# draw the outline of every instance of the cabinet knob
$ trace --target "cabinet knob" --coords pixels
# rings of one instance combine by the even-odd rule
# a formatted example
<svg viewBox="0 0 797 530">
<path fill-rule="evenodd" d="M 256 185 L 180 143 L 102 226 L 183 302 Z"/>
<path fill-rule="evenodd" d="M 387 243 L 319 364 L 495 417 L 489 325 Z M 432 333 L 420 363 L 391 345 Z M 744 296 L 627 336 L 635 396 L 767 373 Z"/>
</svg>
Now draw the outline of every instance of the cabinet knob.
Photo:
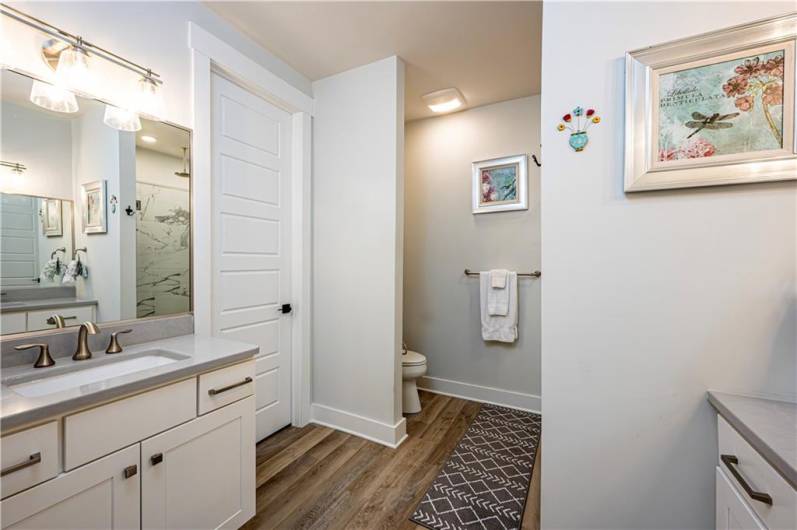
<svg viewBox="0 0 797 530">
<path fill-rule="evenodd" d="M 151 466 L 152 465 L 156 465 L 162 462 L 163 460 L 163 455 L 162 453 L 158 453 L 150 457 Z"/>
</svg>

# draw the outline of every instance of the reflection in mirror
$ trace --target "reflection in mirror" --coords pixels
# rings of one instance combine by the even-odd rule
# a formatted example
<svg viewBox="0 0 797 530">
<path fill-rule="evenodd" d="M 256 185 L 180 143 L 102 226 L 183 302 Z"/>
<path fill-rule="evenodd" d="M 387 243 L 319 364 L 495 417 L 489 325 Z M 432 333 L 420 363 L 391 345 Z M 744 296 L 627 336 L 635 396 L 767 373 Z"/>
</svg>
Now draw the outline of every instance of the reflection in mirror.
<svg viewBox="0 0 797 530">
<path fill-rule="evenodd" d="M 44 109 L 31 102 L 32 79 L 3 69 L 0 158 L 4 163 L 0 169 L 0 310 L 2 334 L 77 325 L 88 319 L 99 323 L 188 312 L 191 308 L 190 191 L 190 132 L 161 122 L 140 119 L 141 129 L 130 133 L 107 126 L 106 104 L 77 96 L 77 111 L 67 113 Z"/>
</svg>

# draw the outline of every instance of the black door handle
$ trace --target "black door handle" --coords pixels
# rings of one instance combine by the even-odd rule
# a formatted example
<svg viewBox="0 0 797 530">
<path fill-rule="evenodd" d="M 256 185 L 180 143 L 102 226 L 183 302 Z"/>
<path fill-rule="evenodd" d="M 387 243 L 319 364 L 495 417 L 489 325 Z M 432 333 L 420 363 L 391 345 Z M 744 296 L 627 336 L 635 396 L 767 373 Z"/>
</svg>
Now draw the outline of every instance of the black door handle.
<svg viewBox="0 0 797 530">
<path fill-rule="evenodd" d="M 292 312 L 292 305 L 289 303 L 285 304 L 282 304 L 281 308 L 278 309 L 278 311 L 284 314 L 288 314 Z"/>
<path fill-rule="evenodd" d="M 151 465 L 156 465 L 162 462 L 163 460 L 163 455 L 162 453 L 158 453 L 156 454 L 151 456 L 150 461 L 151 461 Z"/>
<path fill-rule="evenodd" d="M 739 463 L 738 458 L 734 455 L 721 455 L 720 458 L 748 495 L 753 499 L 771 506 L 773 502 L 772 498 L 769 494 L 753 490 L 751 486 L 747 482 L 735 467 Z"/>
</svg>

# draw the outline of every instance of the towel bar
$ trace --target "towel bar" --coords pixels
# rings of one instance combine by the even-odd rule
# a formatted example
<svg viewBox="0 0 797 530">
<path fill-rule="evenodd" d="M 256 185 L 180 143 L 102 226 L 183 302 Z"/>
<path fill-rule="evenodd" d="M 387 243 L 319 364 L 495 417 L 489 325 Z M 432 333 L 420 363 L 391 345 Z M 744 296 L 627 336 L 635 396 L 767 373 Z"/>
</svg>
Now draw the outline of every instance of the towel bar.
<svg viewBox="0 0 797 530">
<path fill-rule="evenodd" d="M 541 278 L 541 271 L 534 271 L 530 273 L 517 273 L 518 277 L 526 277 Z M 463 273 L 467 276 L 478 276 L 480 272 L 473 272 L 466 268 Z"/>
</svg>

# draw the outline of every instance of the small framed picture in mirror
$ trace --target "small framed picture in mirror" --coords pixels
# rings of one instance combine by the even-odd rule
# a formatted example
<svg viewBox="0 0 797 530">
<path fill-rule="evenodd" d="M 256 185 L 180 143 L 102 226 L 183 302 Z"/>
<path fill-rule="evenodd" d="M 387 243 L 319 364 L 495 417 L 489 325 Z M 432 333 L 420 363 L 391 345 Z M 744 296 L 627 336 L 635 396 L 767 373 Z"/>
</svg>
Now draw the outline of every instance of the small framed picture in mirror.
<svg viewBox="0 0 797 530">
<path fill-rule="evenodd" d="M 62 207 L 62 201 L 59 199 L 45 199 L 43 202 L 42 223 L 43 229 L 43 234 L 47 237 L 61 237 L 63 234 Z"/>
<path fill-rule="evenodd" d="M 107 185 L 105 180 L 101 180 L 82 184 L 82 220 L 83 232 L 86 234 L 102 234 L 107 233 L 107 212 L 106 208 L 107 196 Z"/>
</svg>

